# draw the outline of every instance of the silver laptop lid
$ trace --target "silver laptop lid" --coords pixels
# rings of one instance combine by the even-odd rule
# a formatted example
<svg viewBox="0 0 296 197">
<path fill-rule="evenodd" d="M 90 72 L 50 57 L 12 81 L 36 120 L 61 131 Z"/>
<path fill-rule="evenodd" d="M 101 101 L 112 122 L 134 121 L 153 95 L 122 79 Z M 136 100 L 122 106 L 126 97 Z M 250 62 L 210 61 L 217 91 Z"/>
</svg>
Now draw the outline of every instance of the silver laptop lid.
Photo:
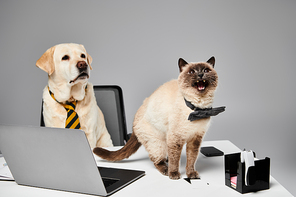
<svg viewBox="0 0 296 197">
<path fill-rule="evenodd" d="M 15 180 L 18 184 L 52 189 L 99 195 L 107 195 L 106 190 L 103 183 L 93 155 L 84 132 L 80 130 L 42 127 L 31 127 L 9 126 L 0 125 L 0 148 L 10 169 Z"/>
</svg>

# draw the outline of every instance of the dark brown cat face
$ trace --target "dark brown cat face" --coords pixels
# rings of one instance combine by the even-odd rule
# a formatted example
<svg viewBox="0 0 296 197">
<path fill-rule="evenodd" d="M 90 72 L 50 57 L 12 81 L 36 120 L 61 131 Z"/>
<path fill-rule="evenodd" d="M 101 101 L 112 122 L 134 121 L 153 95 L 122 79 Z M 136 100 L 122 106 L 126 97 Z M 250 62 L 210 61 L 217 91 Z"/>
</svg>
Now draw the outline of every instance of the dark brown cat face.
<svg viewBox="0 0 296 197">
<path fill-rule="evenodd" d="M 190 93 L 197 94 L 201 96 L 213 92 L 216 88 L 218 84 L 218 77 L 217 73 L 214 68 L 215 61 L 215 57 L 211 57 L 207 62 L 192 63 L 188 63 L 180 57 L 179 61 L 179 65 L 180 73 L 178 81 L 179 81 L 179 85 L 183 88 L 183 91 Z"/>
</svg>

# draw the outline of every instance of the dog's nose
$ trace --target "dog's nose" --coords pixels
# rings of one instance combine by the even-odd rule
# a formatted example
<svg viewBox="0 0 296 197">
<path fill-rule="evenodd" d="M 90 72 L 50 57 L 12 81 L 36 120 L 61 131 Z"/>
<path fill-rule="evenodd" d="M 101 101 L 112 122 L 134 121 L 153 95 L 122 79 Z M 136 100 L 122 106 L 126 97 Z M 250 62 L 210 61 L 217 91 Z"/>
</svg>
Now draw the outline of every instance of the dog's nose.
<svg viewBox="0 0 296 197">
<path fill-rule="evenodd" d="M 87 67 L 88 66 L 86 62 L 84 61 L 79 61 L 77 64 L 77 68 L 80 70 L 85 70 Z"/>
</svg>

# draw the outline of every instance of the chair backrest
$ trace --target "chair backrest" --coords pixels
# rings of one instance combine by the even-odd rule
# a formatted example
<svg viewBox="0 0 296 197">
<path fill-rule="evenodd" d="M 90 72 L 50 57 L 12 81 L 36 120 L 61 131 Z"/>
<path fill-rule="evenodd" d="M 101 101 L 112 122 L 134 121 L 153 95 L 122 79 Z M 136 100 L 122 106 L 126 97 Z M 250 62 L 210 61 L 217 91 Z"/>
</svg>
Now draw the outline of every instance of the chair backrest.
<svg viewBox="0 0 296 197">
<path fill-rule="evenodd" d="M 122 89 L 116 85 L 101 85 L 99 86 L 94 86 L 94 91 L 97 103 L 99 107 L 103 112 L 107 129 L 115 146 L 120 146 L 124 145 L 126 141 L 128 141 L 130 135 L 127 135 L 127 131 L 125 114 Z M 43 116 L 43 103 L 42 101 L 41 113 L 41 117 L 40 126 L 45 126 Z"/>
</svg>

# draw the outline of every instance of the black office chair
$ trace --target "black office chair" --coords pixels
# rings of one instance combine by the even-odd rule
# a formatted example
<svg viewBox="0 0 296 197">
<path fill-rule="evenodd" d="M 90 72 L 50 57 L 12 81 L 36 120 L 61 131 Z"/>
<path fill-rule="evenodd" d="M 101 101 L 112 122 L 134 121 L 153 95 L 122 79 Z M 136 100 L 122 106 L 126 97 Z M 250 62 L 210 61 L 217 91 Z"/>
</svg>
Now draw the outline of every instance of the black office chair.
<svg viewBox="0 0 296 197">
<path fill-rule="evenodd" d="M 114 85 L 101 85 L 99 86 L 94 86 L 94 91 L 98 106 L 99 106 L 102 111 L 104 115 L 105 120 L 107 129 L 111 137 L 114 146 L 122 146 L 130 139 L 130 133 L 128 136 L 127 131 L 125 113 L 124 106 L 122 89 L 118 86 Z M 41 117 L 40 126 L 45 126 L 43 116 L 43 103 L 42 101 L 41 113 Z"/>
</svg>

